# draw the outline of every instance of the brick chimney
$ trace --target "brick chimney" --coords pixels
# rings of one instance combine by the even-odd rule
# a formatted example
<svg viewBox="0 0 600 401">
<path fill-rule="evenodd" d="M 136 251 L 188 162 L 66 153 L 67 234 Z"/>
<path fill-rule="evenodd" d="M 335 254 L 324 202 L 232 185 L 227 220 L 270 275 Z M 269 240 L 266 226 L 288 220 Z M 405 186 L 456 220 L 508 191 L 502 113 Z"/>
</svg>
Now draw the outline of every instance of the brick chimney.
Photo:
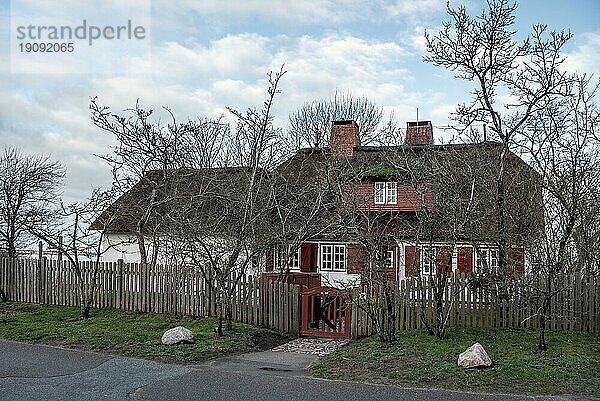
<svg viewBox="0 0 600 401">
<path fill-rule="evenodd" d="M 405 140 L 405 144 L 410 145 L 433 145 L 433 129 L 431 121 L 419 121 L 417 122 L 407 122 L 407 126 Z"/>
<path fill-rule="evenodd" d="M 332 124 L 330 140 L 330 147 L 333 157 L 352 157 L 354 152 L 354 147 L 360 146 L 360 142 L 358 134 L 359 132 L 359 128 L 357 124 L 354 120 L 346 120 L 342 121 L 333 121 Z"/>
</svg>

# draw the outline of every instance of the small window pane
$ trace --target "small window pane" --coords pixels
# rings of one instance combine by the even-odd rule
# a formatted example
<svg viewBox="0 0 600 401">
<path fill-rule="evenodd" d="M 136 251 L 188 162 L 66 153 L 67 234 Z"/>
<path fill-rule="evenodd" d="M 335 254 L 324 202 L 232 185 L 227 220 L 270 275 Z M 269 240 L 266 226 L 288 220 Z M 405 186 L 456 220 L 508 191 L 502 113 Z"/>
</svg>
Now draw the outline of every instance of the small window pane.
<svg viewBox="0 0 600 401">
<path fill-rule="evenodd" d="M 484 249 L 477 252 L 476 253 L 477 257 L 476 264 L 476 272 L 481 273 L 488 269 L 488 250 Z"/>
<path fill-rule="evenodd" d="M 346 269 L 345 262 L 345 246 L 343 245 L 338 245 L 334 246 L 334 264 L 333 268 L 336 270 L 344 270 Z"/>
<path fill-rule="evenodd" d="M 326 270 L 331 270 L 332 268 L 332 252 L 333 250 L 331 245 L 323 245 L 321 248 L 321 269 Z"/>
<path fill-rule="evenodd" d="M 424 248 L 423 253 L 423 274 L 426 275 L 431 275 L 435 273 L 435 263 L 436 255 L 435 248 Z"/>
<path fill-rule="evenodd" d="M 386 262 L 385 260 L 386 268 L 389 269 L 393 269 L 394 265 L 394 251 L 392 250 L 388 250 L 386 253 Z"/>
<path fill-rule="evenodd" d="M 493 272 L 497 272 L 498 270 L 498 250 L 490 250 L 490 270 Z"/>
<path fill-rule="evenodd" d="M 386 183 L 382 182 L 375 182 L 374 199 L 374 203 L 377 204 L 384 204 L 385 202 L 385 193 Z"/>
<path fill-rule="evenodd" d="M 388 182 L 386 186 L 387 191 L 386 192 L 386 203 L 391 204 L 396 204 L 397 202 L 397 183 L 393 182 Z"/>
<path fill-rule="evenodd" d="M 288 268 L 291 270 L 299 270 L 299 249 L 293 251 L 292 245 L 286 244 L 277 244 L 275 250 L 275 265 L 276 269 L 280 270 L 284 270 Z"/>
</svg>

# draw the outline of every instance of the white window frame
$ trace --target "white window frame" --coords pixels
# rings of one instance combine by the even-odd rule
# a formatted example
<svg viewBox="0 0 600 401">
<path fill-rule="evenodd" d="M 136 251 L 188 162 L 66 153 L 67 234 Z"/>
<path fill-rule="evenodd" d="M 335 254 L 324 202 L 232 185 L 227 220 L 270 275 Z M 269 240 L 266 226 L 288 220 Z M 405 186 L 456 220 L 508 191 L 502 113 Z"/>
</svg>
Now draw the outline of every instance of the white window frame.
<svg viewBox="0 0 600 401">
<path fill-rule="evenodd" d="M 397 183 L 395 182 L 387 182 L 386 185 L 386 204 L 396 204 L 397 202 Z"/>
<path fill-rule="evenodd" d="M 486 271 L 486 270 L 490 268 L 490 250 L 487 248 L 481 248 L 475 252 L 475 273 L 482 273 Z"/>
<path fill-rule="evenodd" d="M 423 247 L 422 250 L 422 271 L 423 275 L 436 275 L 436 263 L 437 253 L 435 247 Z"/>
<path fill-rule="evenodd" d="M 291 265 L 288 260 L 290 259 L 286 258 L 292 251 L 292 245 L 280 243 L 276 245 L 274 252 L 274 263 L 275 269 L 280 271 L 285 269 L 294 270 L 300 270 L 300 247 L 297 248 L 296 251 L 291 260 Z M 284 251 L 284 247 L 287 247 L 287 256 Z"/>
<path fill-rule="evenodd" d="M 393 250 L 386 250 L 385 259 L 385 265 L 386 269 L 392 269 L 394 268 L 395 256 L 395 251 Z"/>
<path fill-rule="evenodd" d="M 498 272 L 499 266 L 499 250 L 497 249 L 490 249 L 489 252 L 489 263 L 488 265 L 490 269 L 490 271 L 495 273 Z"/>
<path fill-rule="evenodd" d="M 397 182 L 374 182 L 374 204 L 397 204 Z"/>
<path fill-rule="evenodd" d="M 333 264 L 333 245 L 321 245 L 320 250 L 320 266 L 321 270 L 332 270 Z"/>
<path fill-rule="evenodd" d="M 386 198 L 386 183 L 384 182 L 375 182 L 374 185 L 374 203 L 377 204 L 385 204 Z"/>
<path fill-rule="evenodd" d="M 346 271 L 346 245 L 332 244 L 322 244 L 320 248 L 320 269 L 328 271 Z"/>
</svg>

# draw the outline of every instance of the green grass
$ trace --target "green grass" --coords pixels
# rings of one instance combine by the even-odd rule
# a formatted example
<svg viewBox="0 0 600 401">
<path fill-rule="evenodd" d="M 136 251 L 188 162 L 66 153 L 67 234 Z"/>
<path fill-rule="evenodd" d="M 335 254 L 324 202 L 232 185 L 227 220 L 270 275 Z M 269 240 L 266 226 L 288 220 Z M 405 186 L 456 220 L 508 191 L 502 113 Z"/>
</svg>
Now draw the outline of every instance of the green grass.
<svg viewBox="0 0 600 401">
<path fill-rule="evenodd" d="M 314 376 L 333 379 L 370 382 L 408 386 L 431 387 L 490 392 L 532 394 L 571 394 L 600 396 L 600 336 L 596 334 L 548 332 L 547 339 L 549 350 L 543 354 L 536 352 L 537 332 L 532 330 L 485 330 L 456 328 L 449 330 L 447 339 L 442 341 L 428 335 L 423 331 L 399 332 L 397 342 L 387 345 L 374 338 L 361 339 L 341 348 L 336 352 L 320 359 L 310 369 Z M 487 369 L 465 369 L 457 367 L 457 356 L 475 342 L 480 342 L 494 361 L 494 367 Z"/>
<path fill-rule="evenodd" d="M 109 309 L 92 309 L 92 318 L 85 320 L 79 319 L 79 308 L 61 307 L 10 302 L 0 304 L 0 338 L 26 342 L 41 343 L 65 347 L 85 349 L 120 355 L 145 358 L 164 362 L 195 363 L 221 356 L 266 349 L 286 341 L 284 336 L 269 330 L 239 323 L 234 323 L 233 331 L 227 332 L 221 337 L 217 337 L 213 331 L 217 323 L 215 318 L 197 319 L 158 314 L 146 314 Z M 192 330 L 196 343 L 168 346 L 161 344 L 161 337 L 165 330 L 180 325 Z"/>
</svg>

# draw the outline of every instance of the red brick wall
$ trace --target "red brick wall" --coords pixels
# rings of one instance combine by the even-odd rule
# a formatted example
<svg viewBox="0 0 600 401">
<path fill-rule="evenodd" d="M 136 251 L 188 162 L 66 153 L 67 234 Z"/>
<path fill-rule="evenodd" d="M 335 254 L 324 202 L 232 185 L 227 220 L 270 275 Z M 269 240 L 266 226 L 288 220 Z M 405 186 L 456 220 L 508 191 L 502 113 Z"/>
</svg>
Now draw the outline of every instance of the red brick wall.
<svg viewBox="0 0 600 401">
<path fill-rule="evenodd" d="M 363 246 L 358 244 L 349 244 L 346 246 L 347 252 L 347 274 L 360 274 L 365 271 L 366 261 L 365 251 Z"/>
<path fill-rule="evenodd" d="M 332 126 L 330 140 L 330 148 L 334 157 L 353 157 L 354 147 L 361 145 L 360 144 L 358 134 L 359 129 L 357 123 L 354 121 L 333 121 Z"/>
<path fill-rule="evenodd" d="M 510 258 L 515 273 L 524 273 L 524 268 L 525 264 L 524 259 L 524 252 L 523 248 L 512 248 L 510 254 Z"/>
</svg>

